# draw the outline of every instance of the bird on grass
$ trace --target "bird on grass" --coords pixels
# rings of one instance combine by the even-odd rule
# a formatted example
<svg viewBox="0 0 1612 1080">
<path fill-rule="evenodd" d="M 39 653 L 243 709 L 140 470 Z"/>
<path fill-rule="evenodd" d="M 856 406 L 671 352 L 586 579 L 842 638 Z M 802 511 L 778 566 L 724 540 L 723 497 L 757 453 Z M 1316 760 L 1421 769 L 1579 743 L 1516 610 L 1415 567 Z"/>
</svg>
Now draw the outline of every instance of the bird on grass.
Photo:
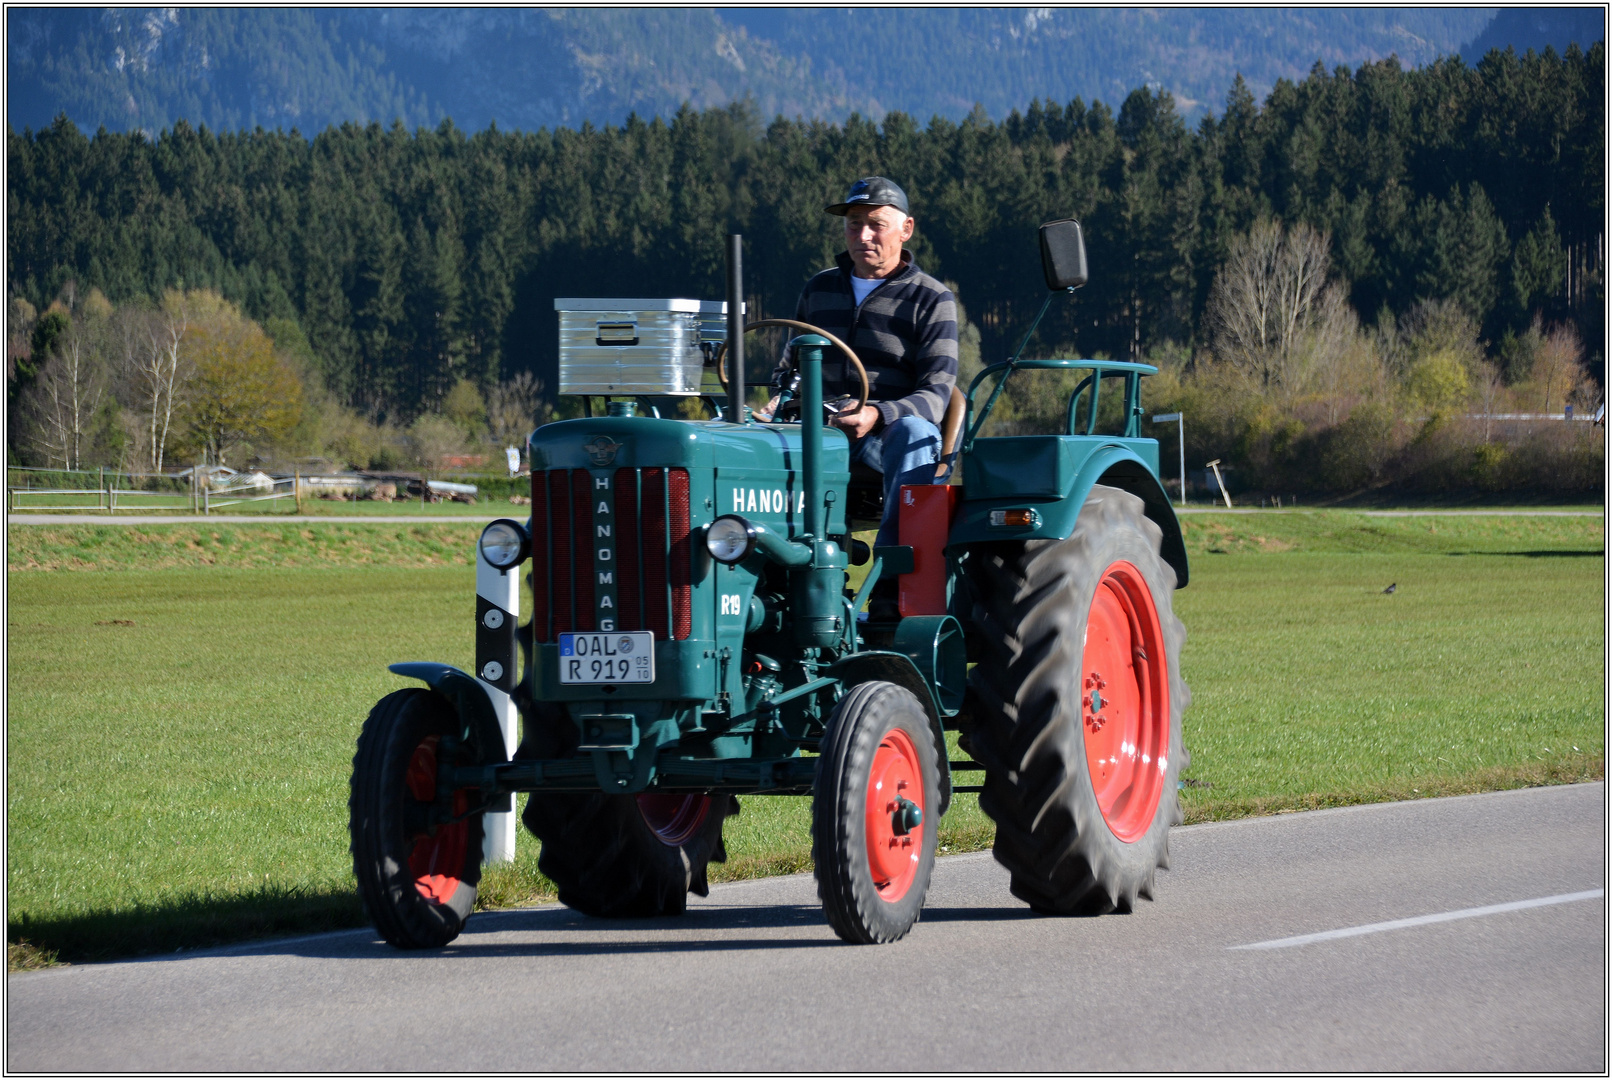
<svg viewBox="0 0 1612 1080">
<path fill-rule="evenodd" d="M 1392 583 L 1382 591 L 1384 595 L 1393 594 L 1397 588 L 1397 583 Z"/>
</svg>

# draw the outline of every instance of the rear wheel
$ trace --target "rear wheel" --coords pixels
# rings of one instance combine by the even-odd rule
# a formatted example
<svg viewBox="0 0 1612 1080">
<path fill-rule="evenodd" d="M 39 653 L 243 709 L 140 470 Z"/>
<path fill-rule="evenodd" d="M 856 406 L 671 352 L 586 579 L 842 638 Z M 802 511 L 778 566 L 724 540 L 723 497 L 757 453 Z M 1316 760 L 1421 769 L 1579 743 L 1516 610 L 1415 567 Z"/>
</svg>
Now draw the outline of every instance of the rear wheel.
<svg viewBox="0 0 1612 1080">
<path fill-rule="evenodd" d="M 725 819 L 740 812 L 737 799 L 730 795 L 644 793 L 640 795 L 566 794 L 532 793 L 522 816 L 525 824 L 542 843 L 538 868 L 556 884 L 561 902 L 586 914 L 604 917 L 640 917 L 683 914 L 689 893 L 708 894 L 707 869 L 710 862 L 727 859 L 721 833 Z"/>
<path fill-rule="evenodd" d="M 818 770 L 812 820 L 814 871 L 827 920 L 839 938 L 858 944 L 891 942 L 906 935 L 920 915 L 933 869 L 939 811 L 938 764 L 927 715 L 912 693 L 891 683 L 875 681 L 858 684 L 838 703 L 825 734 Z"/>
<path fill-rule="evenodd" d="M 1178 672 L 1184 630 L 1170 607 L 1176 575 L 1160 556 L 1161 530 L 1145 517 L 1140 498 L 1100 485 L 1088 497 L 1069 539 L 1004 543 L 974 548 L 966 563 L 976 640 L 983 654 L 970 676 L 975 713 L 969 748 L 987 769 L 979 805 L 998 824 L 994 855 L 1010 871 L 1012 892 L 1039 911 L 1064 914 L 1130 911 L 1138 897 L 1152 898 L 1156 868 L 1168 866 L 1168 829 L 1181 821 L 1176 779 L 1189 760 L 1181 739 L 1181 716 L 1191 697 Z"/>
<path fill-rule="evenodd" d="M 446 700 L 433 692 L 412 687 L 386 696 L 373 708 L 359 736 L 350 788 L 350 846 L 359 895 L 375 927 L 389 943 L 400 948 L 437 948 L 457 938 L 473 907 L 479 882 L 482 852 L 482 813 L 467 814 L 476 793 L 461 789 L 452 796 L 453 814 L 466 816 L 449 824 L 430 825 L 444 738 L 452 736 L 458 726 L 456 712 Z"/>
</svg>

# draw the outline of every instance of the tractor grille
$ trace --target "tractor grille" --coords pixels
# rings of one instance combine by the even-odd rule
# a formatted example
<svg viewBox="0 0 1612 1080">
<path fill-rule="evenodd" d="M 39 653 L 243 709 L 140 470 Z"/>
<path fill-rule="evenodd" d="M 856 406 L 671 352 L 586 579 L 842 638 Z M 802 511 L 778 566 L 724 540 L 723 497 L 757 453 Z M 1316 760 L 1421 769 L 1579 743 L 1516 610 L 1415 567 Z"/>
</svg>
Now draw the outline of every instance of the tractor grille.
<svg viewBox="0 0 1612 1080">
<path fill-rule="evenodd" d="M 691 590 L 692 550 L 689 501 L 689 475 L 684 469 L 622 468 L 614 471 L 611 492 L 595 491 L 592 474 L 583 469 L 532 472 L 532 540 L 533 628 L 536 641 L 551 642 L 562 632 L 596 630 L 595 511 L 599 502 L 611 500 L 614 557 L 609 565 L 616 590 L 616 630 L 652 632 L 657 640 L 686 639 L 691 631 Z"/>
</svg>

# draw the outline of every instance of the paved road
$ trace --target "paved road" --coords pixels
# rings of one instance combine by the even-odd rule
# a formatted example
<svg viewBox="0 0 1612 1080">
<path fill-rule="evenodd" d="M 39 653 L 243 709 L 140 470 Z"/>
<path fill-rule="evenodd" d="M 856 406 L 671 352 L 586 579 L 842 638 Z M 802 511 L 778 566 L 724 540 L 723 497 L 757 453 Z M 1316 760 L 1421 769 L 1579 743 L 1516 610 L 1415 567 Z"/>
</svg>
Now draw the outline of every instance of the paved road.
<svg viewBox="0 0 1612 1080">
<path fill-rule="evenodd" d="M 841 946 L 822 923 L 809 876 L 719 886 L 681 920 L 608 923 L 553 906 L 477 916 L 455 946 L 431 955 L 398 953 L 357 931 L 143 962 L 70 968 L 8 976 L 7 1071 L 26 1070 L 1182 1070 L 1606 1070 L 1605 791 L 1603 783 L 1288 815 L 1176 830 L 1173 869 L 1160 877 L 1159 899 L 1131 915 L 1078 920 L 1034 917 L 1009 897 L 1004 875 L 987 854 L 942 859 L 923 919 L 906 941 L 883 947 Z M 1367 926 L 1372 931 L 1339 937 L 1325 932 Z M 1430 922 L 1419 917 L 1453 912 L 1467 916 Z"/>
<path fill-rule="evenodd" d="M 1353 513 L 1370 517 L 1410 517 L 1443 516 L 1475 517 L 1480 516 L 1518 517 L 1605 517 L 1605 510 L 1519 510 L 1497 509 L 1359 510 L 1339 507 L 1328 508 L 1341 513 Z M 1321 512 L 1315 509 L 1286 508 L 1214 507 L 1175 508 L 1177 514 L 1218 514 L 1251 515 L 1311 514 Z"/>
</svg>

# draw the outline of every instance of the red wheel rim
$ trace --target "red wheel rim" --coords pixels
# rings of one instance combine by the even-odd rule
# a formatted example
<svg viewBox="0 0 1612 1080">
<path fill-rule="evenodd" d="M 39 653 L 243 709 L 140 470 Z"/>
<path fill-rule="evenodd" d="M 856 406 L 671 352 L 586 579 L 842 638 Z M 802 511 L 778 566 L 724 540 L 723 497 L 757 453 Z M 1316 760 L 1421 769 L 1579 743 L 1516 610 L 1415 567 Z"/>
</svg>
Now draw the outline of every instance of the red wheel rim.
<svg viewBox="0 0 1612 1080">
<path fill-rule="evenodd" d="M 428 900 L 446 904 L 458 889 L 466 859 L 469 831 L 469 821 L 461 821 L 438 827 L 435 836 L 425 833 L 415 835 L 408 860 L 409 871 L 420 894 Z M 405 783 L 409 796 L 422 803 L 434 803 L 436 795 L 438 735 L 431 735 L 422 740 L 411 756 L 405 778 Z M 453 811 L 457 815 L 468 810 L 468 794 L 462 790 L 454 794 Z"/>
<path fill-rule="evenodd" d="M 711 796 L 655 793 L 647 793 L 636 796 L 640 814 L 660 841 L 668 846 L 680 846 L 695 835 L 705 820 L 711 804 Z"/>
<path fill-rule="evenodd" d="M 1155 606 L 1143 575 L 1133 564 L 1122 560 L 1109 566 L 1096 589 L 1088 618 L 1081 673 L 1081 721 L 1088 770 L 1104 821 L 1118 839 L 1130 844 L 1142 836 L 1152 824 L 1160 799 L 1168 762 L 1170 717 L 1162 635 Z"/>
<path fill-rule="evenodd" d="M 917 874 L 923 843 L 923 831 L 927 826 L 927 814 L 920 762 L 915 746 L 905 731 L 893 728 L 883 738 L 874 755 L 867 790 L 865 828 L 869 868 L 878 895 L 885 901 L 897 901 L 906 894 Z M 897 832 L 897 816 L 901 812 L 903 800 L 916 805 L 925 819 L 904 834 Z"/>
</svg>

